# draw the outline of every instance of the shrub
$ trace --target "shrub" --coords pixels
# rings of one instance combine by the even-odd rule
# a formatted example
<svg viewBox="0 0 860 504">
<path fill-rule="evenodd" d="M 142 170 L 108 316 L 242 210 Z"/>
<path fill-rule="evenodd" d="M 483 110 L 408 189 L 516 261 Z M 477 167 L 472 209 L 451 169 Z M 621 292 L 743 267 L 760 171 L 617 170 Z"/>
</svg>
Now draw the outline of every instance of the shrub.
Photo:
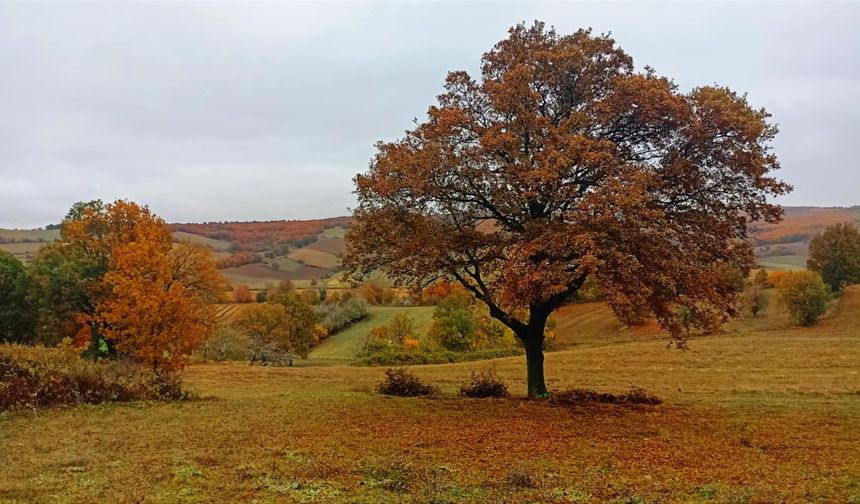
<svg viewBox="0 0 860 504">
<path fill-rule="evenodd" d="M 250 359 L 252 363 L 258 362 L 262 364 L 291 362 L 295 355 L 306 358 L 311 348 L 319 343 L 319 339 L 325 332 L 323 328 L 318 326 L 317 314 L 312 307 L 295 295 L 288 294 L 284 295 L 270 295 L 266 303 L 255 304 L 243 307 L 233 319 L 233 327 L 249 338 Z"/>
<path fill-rule="evenodd" d="M 788 271 L 776 271 L 768 274 L 767 278 L 767 282 L 766 286 L 771 288 L 780 286 L 780 283 L 791 273 Z"/>
<path fill-rule="evenodd" d="M 765 276 L 762 280 L 758 275 L 754 281 L 748 282 L 744 294 L 744 303 L 749 310 L 753 317 L 757 317 L 760 312 L 766 308 L 769 300 L 767 291 L 764 289 L 767 282 L 767 277 Z M 759 270 L 763 272 L 765 270 Z"/>
<path fill-rule="evenodd" d="M 763 288 L 767 287 L 769 284 L 769 276 L 767 272 L 764 268 L 760 268 L 757 272 L 754 278 L 754 283 L 759 286 Z"/>
<path fill-rule="evenodd" d="M 470 382 L 462 386 L 460 390 L 460 395 L 473 398 L 506 397 L 509 395 L 508 389 L 505 383 L 493 370 L 482 372 L 472 372 Z"/>
<path fill-rule="evenodd" d="M 237 284 L 234 289 L 234 302 L 239 303 L 251 303 L 255 301 L 255 298 L 250 289 L 247 285 L 243 284 Z"/>
<path fill-rule="evenodd" d="M 394 316 L 389 324 L 385 326 L 377 326 L 372 329 L 362 350 L 362 354 L 366 354 L 383 349 L 391 347 L 402 347 L 404 343 L 407 339 L 415 339 L 415 323 L 413 319 L 405 314 L 401 313 Z"/>
<path fill-rule="evenodd" d="M 70 405 L 141 400 L 170 400 L 187 399 L 187 395 L 182 389 L 179 375 L 161 372 L 157 373 L 124 361 L 94 362 L 81 359 L 70 345 L 52 348 L 38 346 L 2 345 L 0 349 L 0 410 L 37 408 L 59 405 Z"/>
<path fill-rule="evenodd" d="M 655 396 L 650 394 L 643 388 L 633 386 L 628 392 L 620 394 L 602 393 L 587 389 L 582 389 L 576 388 L 552 394 L 551 399 L 554 403 L 565 405 L 569 405 L 593 402 L 611 404 L 641 404 L 654 405 L 661 404 L 662 400 Z"/>
<path fill-rule="evenodd" d="M 422 383 L 419 378 L 412 374 L 405 368 L 391 368 L 385 371 L 385 379 L 377 387 L 377 391 L 382 394 L 406 397 L 425 396 L 434 395 L 438 393 L 438 389 L 434 386 Z"/>
<path fill-rule="evenodd" d="M 508 335 L 508 330 L 496 320 L 490 317 L 486 306 L 476 303 L 474 298 L 468 293 L 461 291 L 455 291 L 450 295 L 438 302 L 433 315 L 434 320 L 428 334 L 429 338 L 439 346 L 447 350 L 457 352 L 466 352 L 472 350 L 501 347 L 515 344 L 512 335 Z"/>
<path fill-rule="evenodd" d="M 230 325 L 222 324 L 217 326 L 212 336 L 205 341 L 201 347 L 199 355 L 204 359 L 214 361 L 236 361 L 247 360 L 249 357 L 249 338 Z"/>
<path fill-rule="evenodd" d="M 797 323 L 804 326 L 814 325 L 820 316 L 825 312 L 827 303 L 829 299 L 829 291 L 819 274 L 809 271 L 798 271 L 787 274 L 777 287 L 779 294 L 780 300 Z"/>
<path fill-rule="evenodd" d="M 390 282 L 386 279 L 382 277 L 377 277 L 365 281 L 358 289 L 358 295 L 367 300 L 367 302 L 373 305 L 378 305 L 389 304 L 394 301 L 396 292 L 390 288 Z"/>
</svg>

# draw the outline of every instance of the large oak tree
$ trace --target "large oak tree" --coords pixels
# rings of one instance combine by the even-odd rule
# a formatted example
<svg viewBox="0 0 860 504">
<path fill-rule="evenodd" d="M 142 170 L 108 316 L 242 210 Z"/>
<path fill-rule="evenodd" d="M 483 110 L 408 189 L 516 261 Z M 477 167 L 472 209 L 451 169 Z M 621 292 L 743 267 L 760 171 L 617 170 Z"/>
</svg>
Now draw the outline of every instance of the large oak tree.
<svg viewBox="0 0 860 504">
<path fill-rule="evenodd" d="M 347 240 L 346 264 L 355 278 L 380 269 L 400 283 L 422 284 L 440 276 L 456 279 L 489 307 L 491 315 L 513 330 L 526 350 L 529 396 L 546 395 L 543 364 L 544 327 L 551 312 L 579 290 L 588 276 L 596 278 L 609 305 L 620 315 L 653 315 L 679 341 L 682 333 L 676 308 L 687 307 L 697 324 L 710 325 L 737 313 L 737 292 L 724 281 L 726 266 L 748 268 L 755 256 L 746 239 L 751 221 L 778 222 L 782 210 L 767 199 L 791 189 L 770 175 L 780 166 L 769 145 L 777 131 L 765 110 L 752 108 L 745 97 L 723 87 L 701 87 L 685 93 L 649 68 L 637 72 L 630 57 L 609 38 L 584 29 L 565 37 L 537 22 L 531 26 L 519 25 L 483 57 L 480 80 L 462 71 L 449 73 L 444 90 L 424 121 L 395 142 L 381 142 L 367 172 L 356 177 L 357 206 Z"/>
</svg>

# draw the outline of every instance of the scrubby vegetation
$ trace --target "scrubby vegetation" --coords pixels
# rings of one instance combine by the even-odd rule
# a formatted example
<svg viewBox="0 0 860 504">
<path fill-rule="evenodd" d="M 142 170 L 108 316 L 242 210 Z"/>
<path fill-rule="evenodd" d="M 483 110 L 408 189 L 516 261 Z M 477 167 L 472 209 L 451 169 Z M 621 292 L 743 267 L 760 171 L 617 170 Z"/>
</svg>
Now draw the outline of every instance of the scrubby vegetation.
<svg viewBox="0 0 860 504">
<path fill-rule="evenodd" d="M 81 359 L 78 352 L 69 344 L 53 348 L 5 344 L 0 346 L 0 410 L 40 408 L 50 406 L 88 404 L 144 400 L 175 400 L 187 398 L 187 393 L 182 390 L 180 377 L 175 373 L 156 372 L 127 361 L 108 361 L 94 362 Z"/>
<path fill-rule="evenodd" d="M 419 378 L 412 374 L 405 368 L 385 370 L 385 379 L 377 386 L 377 390 L 380 394 L 406 397 L 425 396 L 434 395 L 438 393 L 438 388 L 432 385 L 424 384 Z"/>
<path fill-rule="evenodd" d="M 339 302 L 320 304 L 315 308 L 323 326 L 329 335 L 333 334 L 360 320 L 364 319 L 368 313 L 368 304 L 366 300 L 362 299 L 352 298 Z"/>
<path fill-rule="evenodd" d="M 277 294 L 268 297 L 267 302 L 247 305 L 237 314 L 233 322 L 233 327 L 248 337 L 249 357 L 252 363 L 259 363 L 263 365 L 289 363 L 297 356 L 306 358 L 310 349 L 319 342 L 321 334 L 317 330 L 318 317 L 312 307 L 293 294 Z"/>
<path fill-rule="evenodd" d="M 456 362 L 517 355 L 522 353 L 522 347 L 518 345 L 511 332 L 500 323 L 489 316 L 485 307 L 477 303 L 471 294 L 458 288 L 437 302 L 433 315 L 433 321 L 426 334 L 419 334 L 414 322 L 407 314 L 398 314 L 387 325 L 374 327 L 367 336 L 365 342 L 358 355 L 357 363 L 365 365 L 393 365 Z"/>
<path fill-rule="evenodd" d="M 587 403 L 626 404 L 634 404 L 657 405 L 662 403 L 661 399 L 649 393 L 644 388 L 632 386 L 628 392 L 617 394 L 596 392 L 594 390 L 575 388 L 551 394 L 552 402 L 561 405 L 573 405 Z"/>
<path fill-rule="evenodd" d="M 478 372 L 473 371 L 469 382 L 463 385 L 460 389 L 460 395 L 473 398 L 506 397 L 509 395 L 508 388 L 504 381 L 494 370 Z"/>
<path fill-rule="evenodd" d="M 227 361 L 244 361 L 250 359 L 250 338 L 231 323 L 221 323 L 216 328 L 212 335 L 204 342 L 199 351 L 199 355 L 203 360 L 220 362 Z"/>
<path fill-rule="evenodd" d="M 767 290 L 768 286 L 768 275 L 765 269 L 760 269 L 752 280 L 747 280 L 745 284 L 744 297 L 744 304 L 754 318 L 767 307 L 770 297 Z"/>
</svg>

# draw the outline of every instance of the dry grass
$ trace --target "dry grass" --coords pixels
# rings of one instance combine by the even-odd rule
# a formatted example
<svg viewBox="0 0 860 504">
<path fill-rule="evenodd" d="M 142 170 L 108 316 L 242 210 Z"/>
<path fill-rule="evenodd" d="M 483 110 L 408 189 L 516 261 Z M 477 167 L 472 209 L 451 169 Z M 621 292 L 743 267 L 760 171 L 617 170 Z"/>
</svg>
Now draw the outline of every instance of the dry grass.
<svg viewBox="0 0 860 504">
<path fill-rule="evenodd" d="M 469 400 L 455 395 L 474 369 L 492 369 L 507 381 L 515 397 L 525 392 L 523 358 L 410 368 L 421 380 L 440 386 L 443 395 L 436 399 L 383 397 L 372 391 L 384 371 L 377 368 L 329 367 L 267 369 L 240 364 L 200 365 L 189 368 L 185 380 L 205 398 L 187 403 L 92 406 L 0 415 L 0 452 L 6 459 L 0 478 L 0 502 L 684 502 L 846 502 L 860 497 L 860 289 L 850 289 L 819 328 L 731 332 L 724 335 L 694 338 L 689 351 L 667 350 L 662 339 L 647 339 L 586 346 L 547 354 L 548 378 L 552 389 L 578 387 L 617 393 L 637 384 L 665 400 L 661 406 L 588 405 L 565 407 L 519 399 Z"/>
</svg>

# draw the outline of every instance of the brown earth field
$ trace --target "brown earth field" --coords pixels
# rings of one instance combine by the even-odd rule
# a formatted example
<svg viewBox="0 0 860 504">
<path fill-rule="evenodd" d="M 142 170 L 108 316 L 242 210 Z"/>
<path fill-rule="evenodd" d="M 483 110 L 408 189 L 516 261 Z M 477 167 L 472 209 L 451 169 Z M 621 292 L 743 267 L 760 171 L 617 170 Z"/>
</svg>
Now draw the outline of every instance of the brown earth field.
<svg viewBox="0 0 860 504">
<path fill-rule="evenodd" d="M 210 502 L 430 502 L 753 503 L 860 503 L 860 288 L 853 287 L 836 301 L 818 328 L 793 328 L 776 314 L 714 336 L 694 336 L 687 351 L 666 349 L 665 338 L 608 337 L 604 345 L 585 334 L 590 343 L 546 354 L 549 388 L 583 387 L 605 392 L 621 392 L 635 384 L 664 399 L 656 406 L 582 403 L 570 405 L 525 400 L 523 357 L 410 368 L 423 380 L 441 387 L 436 398 L 393 398 L 375 393 L 384 369 L 348 366 L 264 368 L 241 363 L 199 364 L 186 369 L 186 385 L 200 396 L 187 402 L 119 404 L 0 413 L 0 448 L 5 468 L 0 474 L 0 503 Z M 501 399 L 466 399 L 456 393 L 473 370 L 492 369 L 509 383 L 513 397 Z M 600 313 L 591 313 L 596 333 L 613 329 Z M 575 344 L 577 335 L 563 336 Z"/>
<path fill-rule="evenodd" d="M 233 268 L 228 268 L 221 270 L 222 274 L 232 283 L 245 283 L 263 280 L 269 281 L 290 280 L 303 280 L 324 278 L 332 275 L 333 271 L 328 269 L 307 265 L 303 265 L 297 269 L 292 271 L 288 270 L 274 270 L 260 263 L 255 263 Z"/>
<path fill-rule="evenodd" d="M 334 238 L 320 237 L 314 242 L 304 247 L 311 249 L 320 251 L 335 255 L 343 254 L 346 250 L 345 241 L 340 238 Z"/>
</svg>

